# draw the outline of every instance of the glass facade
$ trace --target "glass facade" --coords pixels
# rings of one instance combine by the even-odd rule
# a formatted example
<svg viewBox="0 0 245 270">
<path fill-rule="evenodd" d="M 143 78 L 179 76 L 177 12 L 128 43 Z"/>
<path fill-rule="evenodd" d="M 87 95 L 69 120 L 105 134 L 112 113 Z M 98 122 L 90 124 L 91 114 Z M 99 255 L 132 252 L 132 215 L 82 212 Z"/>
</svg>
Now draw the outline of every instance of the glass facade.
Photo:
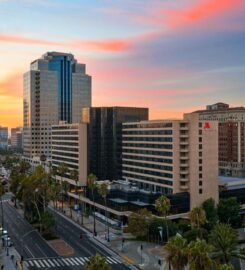
<svg viewBox="0 0 245 270">
<path fill-rule="evenodd" d="M 24 115 L 23 138 L 24 156 L 30 158 L 39 157 L 44 154 L 47 158 L 51 158 L 51 126 L 56 125 L 61 121 L 65 121 L 68 123 L 79 123 L 81 120 L 81 112 L 82 108 L 91 106 L 91 77 L 86 74 L 86 69 L 84 64 L 79 64 L 72 54 L 61 53 L 57 52 L 49 52 L 31 63 L 31 70 L 24 75 Z"/>
<path fill-rule="evenodd" d="M 122 122 L 148 120 L 148 108 L 120 107 L 99 107 L 97 108 L 86 108 L 82 110 L 82 121 L 89 124 L 88 133 L 88 172 L 96 175 L 101 180 L 113 180 L 122 178 Z"/>
</svg>

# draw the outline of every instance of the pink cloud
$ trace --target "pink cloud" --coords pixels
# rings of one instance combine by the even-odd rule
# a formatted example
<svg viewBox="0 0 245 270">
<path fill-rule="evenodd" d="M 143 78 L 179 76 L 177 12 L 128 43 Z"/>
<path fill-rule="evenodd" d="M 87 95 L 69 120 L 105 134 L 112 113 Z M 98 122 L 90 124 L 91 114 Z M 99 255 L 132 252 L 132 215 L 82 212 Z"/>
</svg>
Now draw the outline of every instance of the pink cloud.
<svg viewBox="0 0 245 270">
<path fill-rule="evenodd" d="M 242 4 L 241 0 L 201 0 L 194 2 L 194 4 L 183 9 L 174 11 L 174 10 L 170 11 L 164 15 L 167 15 L 166 24 L 174 28 L 193 24 L 207 19 L 210 17 L 222 14 L 229 12 L 233 9 L 239 8 Z"/>
</svg>

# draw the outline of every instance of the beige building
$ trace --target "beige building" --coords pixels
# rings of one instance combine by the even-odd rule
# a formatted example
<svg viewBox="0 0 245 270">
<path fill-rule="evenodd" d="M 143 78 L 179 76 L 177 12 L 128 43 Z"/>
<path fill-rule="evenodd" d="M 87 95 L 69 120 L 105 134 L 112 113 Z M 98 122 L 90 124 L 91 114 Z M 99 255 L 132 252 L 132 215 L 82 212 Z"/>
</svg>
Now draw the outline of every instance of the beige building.
<svg viewBox="0 0 245 270">
<path fill-rule="evenodd" d="M 141 188 L 147 190 L 161 193 L 166 195 L 184 192 L 189 192 L 190 196 L 190 204 L 191 208 L 199 205 L 205 200 L 211 197 L 218 201 L 218 121 L 205 121 L 199 120 L 199 114 L 191 113 L 193 114 L 185 114 L 183 120 L 162 120 L 144 121 L 129 123 L 124 123 L 122 133 L 123 138 L 122 147 L 122 153 L 123 179 L 128 180 L 136 184 Z"/>
<path fill-rule="evenodd" d="M 69 123 L 76 123 L 80 122 L 82 108 L 91 106 L 91 77 L 86 74 L 86 66 L 77 62 L 72 54 L 56 52 L 48 52 L 40 58 L 32 62 L 30 66 L 30 70 L 24 74 L 24 87 L 23 112 L 24 116 L 23 139 L 24 157 L 35 160 L 43 156 L 50 159 L 51 153 L 51 126 L 56 125 L 61 121 L 66 121 Z"/>
<path fill-rule="evenodd" d="M 75 180 L 71 178 L 70 172 L 75 169 L 78 173 L 78 186 L 85 186 L 87 181 L 87 125 L 82 123 L 76 124 L 68 124 L 64 122 L 60 122 L 60 125 L 52 125 L 52 153 L 51 158 L 52 162 L 52 166 L 57 168 L 62 163 L 66 164 L 68 171 L 63 180 L 68 181 L 71 185 L 75 186 L 76 184 Z M 57 179 L 60 179 L 59 175 Z"/>
</svg>

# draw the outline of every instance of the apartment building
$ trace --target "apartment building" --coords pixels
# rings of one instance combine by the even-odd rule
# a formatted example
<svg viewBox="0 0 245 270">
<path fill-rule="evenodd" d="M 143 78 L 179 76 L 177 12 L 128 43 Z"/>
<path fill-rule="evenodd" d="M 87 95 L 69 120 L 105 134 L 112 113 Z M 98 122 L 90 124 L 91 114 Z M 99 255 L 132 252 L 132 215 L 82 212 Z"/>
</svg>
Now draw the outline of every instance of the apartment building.
<svg viewBox="0 0 245 270">
<path fill-rule="evenodd" d="M 66 174 L 63 178 L 71 184 L 71 185 L 76 186 L 76 182 L 71 176 L 71 171 L 76 170 L 78 173 L 78 186 L 85 186 L 87 181 L 87 125 L 82 123 L 74 124 L 68 124 L 65 122 L 60 122 L 60 125 L 52 125 L 52 132 L 51 136 L 52 140 L 52 154 L 51 156 L 52 166 L 58 168 L 61 163 L 63 163 L 67 166 L 68 170 Z M 58 180 L 62 178 L 58 176 Z"/>
<path fill-rule="evenodd" d="M 219 121 L 219 175 L 224 176 L 241 177 L 245 177 L 245 107 L 230 107 L 229 104 L 221 103 L 222 102 L 211 105 L 207 105 L 206 110 L 200 110 L 195 112 L 199 114 L 200 120 L 207 121 L 214 120 Z"/>
<path fill-rule="evenodd" d="M 122 167 L 123 179 L 127 180 L 142 189 L 160 193 L 167 195 L 185 192 L 189 192 L 190 196 L 190 208 L 200 205 L 205 200 L 211 197 L 218 201 L 218 121 L 213 121 L 199 120 L 199 115 L 194 113 L 189 114 L 185 114 L 183 120 L 158 120 L 123 123 L 122 132 Z"/>
</svg>

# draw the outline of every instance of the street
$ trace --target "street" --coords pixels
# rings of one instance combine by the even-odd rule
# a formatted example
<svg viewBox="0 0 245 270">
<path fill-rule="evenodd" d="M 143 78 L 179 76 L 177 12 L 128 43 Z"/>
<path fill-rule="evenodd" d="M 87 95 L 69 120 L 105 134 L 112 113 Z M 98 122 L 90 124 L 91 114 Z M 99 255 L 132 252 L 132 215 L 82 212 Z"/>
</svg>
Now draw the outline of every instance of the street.
<svg viewBox="0 0 245 270">
<path fill-rule="evenodd" d="M 57 230 L 57 235 L 64 240 L 74 249 L 75 253 L 73 257 L 60 257 L 41 236 L 18 212 L 8 201 L 6 196 L 3 203 L 4 215 L 4 225 L 8 232 L 8 233 L 11 238 L 18 253 L 24 257 L 24 263 L 26 267 L 31 270 L 42 269 L 49 269 L 56 270 L 54 269 L 67 270 L 72 269 L 76 270 L 80 269 L 84 269 L 84 266 L 90 257 L 98 253 L 106 257 L 106 260 L 111 267 L 116 270 L 125 270 L 129 268 L 123 264 L 119 257 L 112 251 L 87 234 L 81 229 L 62 216 L 52 211 L 55 217 Z M 83 235 L 82 239 L 78 238 L 82 233 Z"/>
</svg>

